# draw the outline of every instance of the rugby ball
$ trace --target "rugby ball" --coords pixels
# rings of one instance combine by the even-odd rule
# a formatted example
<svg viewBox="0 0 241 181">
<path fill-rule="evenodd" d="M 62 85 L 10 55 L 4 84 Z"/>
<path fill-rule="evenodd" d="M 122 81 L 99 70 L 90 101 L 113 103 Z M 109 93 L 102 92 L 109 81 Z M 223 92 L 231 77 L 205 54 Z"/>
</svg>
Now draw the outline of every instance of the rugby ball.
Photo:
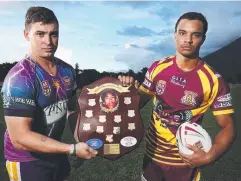
<svg viewBox="0 0 241 181">
<path fill-rule="evenodd" d="M 193 151 L 187 148 L 185 144 L 189 144 L 197 147 L 207 152 L 211 149 L 212 145 L 212 141 L 210 136 L 205 129 L 203 129 L 201 125 L 194 123 L 184 122 L 186 123 L 181 124 L 178 129 L 176 133 L 177 146 L 180 152 L 190 155 L 193 154 Z"/>
</svg>

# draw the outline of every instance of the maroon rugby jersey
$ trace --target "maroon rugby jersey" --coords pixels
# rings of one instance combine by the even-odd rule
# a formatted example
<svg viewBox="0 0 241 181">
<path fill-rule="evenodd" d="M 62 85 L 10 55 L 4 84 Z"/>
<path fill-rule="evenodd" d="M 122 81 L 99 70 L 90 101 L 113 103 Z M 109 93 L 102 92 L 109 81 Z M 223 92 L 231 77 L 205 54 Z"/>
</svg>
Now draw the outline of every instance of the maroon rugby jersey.
<svg viewBox="0 0 241 181">
<path fill-rule="evenodd" d="M 191 71 L 187 72 L 182 71 L 177 65 L 175 56 L 171 56 L 159 61 L 154 62 L 149 68 L 144 81 L 139 89 L 145 92 L 154 95 L 153 104 L 154 109 L 153 112 L 152 119 L 147 130 L 146 139 L 146 154 L 154 160 L 154 161 L 170 165 L 185 165 L 179 155 L 178 149 L 176 145 L 176 140 L 175 136 L 178 126 L 185 121 L 200 123 L 206 110 L 210 107 L 214 115 L 229 114 L 234 112 L 231 101 L 230 88 L 223 78 L 203 61 L 201 59 L 196 68 Z"/>
</svg>

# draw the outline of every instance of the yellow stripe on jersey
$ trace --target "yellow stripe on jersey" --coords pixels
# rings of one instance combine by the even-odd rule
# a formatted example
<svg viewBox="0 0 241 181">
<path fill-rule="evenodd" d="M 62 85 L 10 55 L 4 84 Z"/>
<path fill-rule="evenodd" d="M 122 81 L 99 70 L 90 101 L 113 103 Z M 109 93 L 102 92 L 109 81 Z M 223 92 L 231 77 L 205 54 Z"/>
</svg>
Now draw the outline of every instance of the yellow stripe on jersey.
<svg viewBox="0 0 241 181">
<path fill-rule="evenodd" d="M 153 81 L 153 80 L 157 74 L 161 72 L 163 70 L 172 65 L 173 65 L 173 61 L 169 61 L 171 62 L 160 64 L 159 64 L 154 68 L 156 69 L 152 69 L 154 70 L 150 73 L 150 80 Z"/>
<path fill-rule="evenodd" d="M 212 71 L 205 63 L 204 68 L 206 68 L 206 69 L 210 74 L 212 78 L 214 83 L 211 97 L 209 100 L 209 105 L 210 105 L 212 104 L 214 100 L 217 95 L 219 86 L 219 82 L 217 77 L 215 75 L 213 71 Z"/>
<path fill-rule="evenodd" d="M 183 159 L 181 157 L 177 158 L 176 157 L 172 157 L 160 155 L 156 153 L 154 152 L 156 151 L 149 149 L 151 148 L 147 148 L 146 151 L 147 152 L 155 156 L 155 157 L 162 158 L 166 159 L 171 160 L 181 161 Z"/>
<path fill-rule="evenodd" d="M 139 88 L 139 90 L 140 90 L 146 93 L 154 96 L 156 94 L 152 92 L 145 88 L 145 87 L 141 85 Z"/>
<path fill-rule="evenodd" d="M 165 150 L 161 150 L 161 149 L 154 146 L 152 144 L 150 141 L 151 140 L 146 139 L 146 143 L 147 141 L 149 145 L 147 146 L 150 147 L 154 150 L 155 150 L 156 153 L 161 153 L 159 154 L 164 153 L 167 151 Z M 171 153 L 175 156 L 179 156 L 178 148 L 174 148 L 176 149 L 172 149 L 171 151 L 177 151 L 177 153 Z"/>
<path fill-rule="evenodd" d="M 230 109 L 228 110 L 214 111 L 213 112 L 214 115 L 216 115 L 229 114 L 234 113 L 234 110 L 232 109 Z"/>
<path fill-rule="evenodd" d="M 202 70 L 198 70 L 197 72 L 201 81 L 202 86 L 203 90 L 204 99 L 202 104 L 201 105 L 201 106 L 205 105 L 208 101 L 210 96 L 211 90 L 210 84 L 209 80 L 207 76 Z"/>
<path fill-rule="evenodd" d="M 201 176 L 201 172 L 198 170 L 193 180 L 194 181 L 200 181 Z"/>
<path fill-rule="evenodd" d="M 17 162 L 6 161 L 6 166 L 10 181 L 21 181 L 20 168 L 20 164 L 21 163 Z"/>
<path fill-rule="evenodd" d="M 173 138 L 175 138 L 175 134 L 174 136 L 171 131 L 167 128 L 162 127 L 161 124 L 161 119 L 157 121 L 156 120 L 156 116 L 157 115 L 153 114 L 154 123 L 154 127 L 155 127 L 160 136 L 161 137 L 162 137 L 169 142 L 172 142 L 170 143 L 175 144 L 176 140 Z"/>
<path fill-rule="evenodd" d="M 170 149 L 170 147 L 168 147 L 168 145 L 163 145 L 163 144 L 161 144 L 161 143 L 163 143 L 160 139 L 156 138 L 157 139 L 155 142 L 151 137 L 151 136 L 153 136 L 153 135 L 150 135 L 150 133 L 149 133 L 146 135 L 147 137 L 146 138 L 153 142 L 154 144 L 159 145 L 165 149 Z M 160 142 L 160 144 L 158 144 L 158 141 Z M 173 146 L 172 144 L 171 146 Z M 160 144 L 161 144 L 161 145 Z"/>
<path fill-rule="evenodd" d="M 169 162 L 161 161 L 152 157 L 147 151 L 146 154 L 146 155 L 152 159 L 153 160 L 159 163 L 162 163 L 167 165 L 178 166 L 186 166 L 186 164 L 184 163 L 175 163 Z"/>
<path fill-rule="evenodd" d="M 203 100 L 202 106 L 199 108 L 192 110 L 191 111 L 194 117 L 195 116 L 199 114 L 205 113 L 210 106 L 213 102 L 216 96 L 217 96 L 219 85 L 218 79 L 215 75 L 213 71 L 205 64 L 204 67 L 209 73 L 212 79 L 214 84 L 213 87 L 211 96 L 206 104 Z M 211 88 L 210 91 L 211 93 Z"/>
</svg>

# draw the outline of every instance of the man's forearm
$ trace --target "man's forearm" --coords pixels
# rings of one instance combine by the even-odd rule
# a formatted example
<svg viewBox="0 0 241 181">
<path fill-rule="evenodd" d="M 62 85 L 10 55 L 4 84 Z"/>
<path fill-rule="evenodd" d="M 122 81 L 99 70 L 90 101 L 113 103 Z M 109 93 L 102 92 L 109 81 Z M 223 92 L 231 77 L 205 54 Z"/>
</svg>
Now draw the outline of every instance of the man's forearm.
<svg viewBox="0 0 241 181">
<path fill-rule="evenodd" d="M 234 138 L 234 128 L 233 124 L 229 124 L 219 132 L 216 136 L 212 147 L 208 154 L 209 160 L 209 162 L 213 162 L 214 161 L 218 158 L 228 149 Z"/>
<path fill-rule="evenodd" d="M 63 143 L 60 142 L 43 135 L 30 131 L 21 136 L 23 137 L 21 138 L 16 140 L 16 142 L 18 149 L 24 150 L 27 151 L 42 152 L 47 153 L 69 153 L 71 149 L 71 145 Z"/>
</svg>

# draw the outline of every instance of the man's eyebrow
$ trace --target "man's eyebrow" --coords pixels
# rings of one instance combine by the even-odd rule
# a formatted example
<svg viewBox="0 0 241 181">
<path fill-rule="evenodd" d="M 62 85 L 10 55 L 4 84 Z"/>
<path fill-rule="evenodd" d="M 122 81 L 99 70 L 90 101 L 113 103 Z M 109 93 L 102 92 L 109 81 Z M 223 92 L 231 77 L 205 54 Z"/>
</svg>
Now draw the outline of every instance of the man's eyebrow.
<svg viewBox="0 0 241 181">
<path fill-rule="evenodd" d="M 180 31 L 185 32 L 187 32 L 185 30 L 181 29 L 177 30 L 180 32 Z"/>
<path fill-rule="evenodd" d="M 47 33 L 45 31 L 37 30 L 36 33 Z"/>
</svg>

